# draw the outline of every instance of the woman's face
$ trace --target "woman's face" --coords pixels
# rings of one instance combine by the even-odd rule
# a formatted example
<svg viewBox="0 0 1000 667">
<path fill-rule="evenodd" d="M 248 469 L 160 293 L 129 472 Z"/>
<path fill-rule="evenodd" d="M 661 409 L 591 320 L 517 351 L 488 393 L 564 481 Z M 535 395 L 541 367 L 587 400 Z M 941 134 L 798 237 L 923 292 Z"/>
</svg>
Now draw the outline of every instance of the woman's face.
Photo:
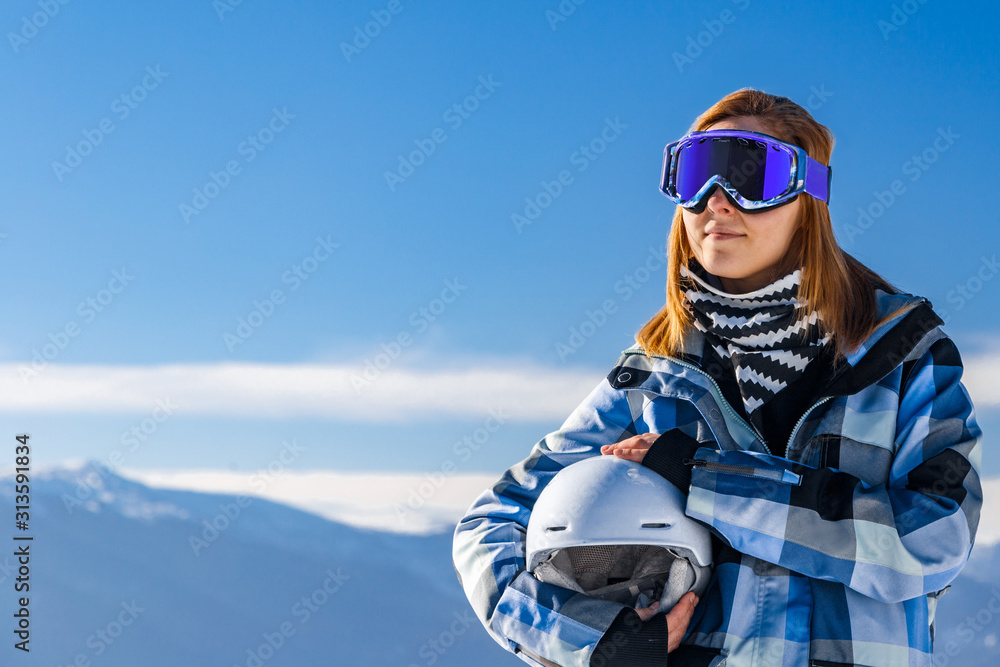
<svg viewBox="0 0 1000 667">
<path fill-rule="evenodd" d="M 694 213 L 682 208 L 683 223 L 690 247 L 696 259 L 708 272 L 719 277 L 726 291 L 733 294 L 741 294 L 757 290 L 780 278 L 772 273 L 787 252 L 800 215 L 801 198 L 777 208 L 749 214 L 741 211 L 730 202 L 722 188 L 715 187 L 702 213 Z M 754 117 L 735 117 L 720 121 L 706 129 L 736 129 L 775 135 Z"/>
</svg>

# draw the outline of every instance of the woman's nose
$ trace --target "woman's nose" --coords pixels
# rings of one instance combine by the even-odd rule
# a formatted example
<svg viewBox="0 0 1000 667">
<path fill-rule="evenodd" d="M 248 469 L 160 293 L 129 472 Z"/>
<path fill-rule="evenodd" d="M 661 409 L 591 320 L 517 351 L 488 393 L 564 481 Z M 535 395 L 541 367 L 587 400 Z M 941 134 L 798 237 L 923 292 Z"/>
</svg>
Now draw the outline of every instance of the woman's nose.
<svg viewBox="0 0 1000 667">
<path fill-rule="evenodd" d="M 735 208 L 729 199 L 726 192 L 719 184 L 715 185 L 710 193 L 707 205 L 714 212 L 723 212 L 729 214 L 734 212 Z"/>
</svg>

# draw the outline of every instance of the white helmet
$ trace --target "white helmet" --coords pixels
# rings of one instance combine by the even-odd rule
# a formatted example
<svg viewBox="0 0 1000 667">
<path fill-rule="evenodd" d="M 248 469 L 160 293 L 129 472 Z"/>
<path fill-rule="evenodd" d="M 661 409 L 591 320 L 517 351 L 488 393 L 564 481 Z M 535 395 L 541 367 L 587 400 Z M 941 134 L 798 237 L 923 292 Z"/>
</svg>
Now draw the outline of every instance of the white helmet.
<svg viewBox="0 0 1000 667">
<path fill-rule="evenodd" d="M 693 590 L 700 597 L 707 587 L 712 561 L 710 532 L 705 526 L 684 515 L 685 497 L 675 486 L 649 468 L 611 455 L 589 457 L 559 471 L 540 494 L 529 517 L 526 541 L 527 570 L 541 581 L 576 590 L 591 596 L 641 608 L 660 600 L 660 610 L 669 611 L 686 592 Z"/>
</svg>

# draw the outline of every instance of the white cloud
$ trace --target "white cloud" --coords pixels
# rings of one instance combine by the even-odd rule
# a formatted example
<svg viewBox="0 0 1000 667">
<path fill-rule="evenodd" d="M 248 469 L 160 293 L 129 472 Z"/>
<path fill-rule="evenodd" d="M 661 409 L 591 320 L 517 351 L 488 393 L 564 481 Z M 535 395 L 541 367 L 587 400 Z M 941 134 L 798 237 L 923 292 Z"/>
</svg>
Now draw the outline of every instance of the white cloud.
<svg viewBox="0 0 1000 667">
<path fill-rule="evenodd" d="M 1000 374 L 1000 354 L 986 354 L 963 358 L 964 371 L 963 376 L 963 383 L 971 396 L 976 409 L 989 408 L 995 408 L 1000 406 L 1000 383 L 996 382 Z"/>
<path fill-rule="evenodd" d="M 982 478 L 984 504 L 981 514 L 976 538 L 977 544 L 988 545 L 1000 543 L 1000 477 Z"/>
<path fill-rule="evenodd" d="M 0 405 L 5 412 L 81 413 L 148 412 L 157 400 L 168 399 L 186 414 L 235 415 L 269 418 L 314 417 L 368 421 L 406 420 L 446 416 L 480 416 L 495 408 L 514 420 L 562 420 L 596 387 L 608 371 L 576 371 L 528 365 L 495 365 L 442 370 L 422 370 L 387 368 L 359 389 L 354 388 L 365 369 L 347 365 L 295 364 L 216 363 L 212 364 L 179 364 L 152 366 L 68 365 L 50 364 L 26 381 L 20 378 L 16 364 L 0 364 Z"/>
<path fill-rule="evenodd" d="M 301 509 L 334 521 L 354 526 L 392 532 L 424 534 L 451 530 L 478 496 L 496 483 L 502 474 L 471 474 L 359 472 L 321 471 L 302 472 L 284 471 L 273 477 L 217 470 L 130 470 L 121 471 L 122 475 L 151 487 L 221 494 L 256 496 Z"/>
<path fill-rule="evenodd" d="M 496 361 L 483 365 L 435 370 L 421 370 L 389 367 L 356 390 L 365 369 L 355 366 L 328 364 L 215 363 L 147 366 L 50 364 L 25 381 L 20 376 L 21 365 L 0 364 L 0 405 L 5 412 L 64 413 L 115 413 L 148 412 L 157 400 L 170 400 L 182 413 L 270 418 L 311 417 L 377 422 L 482 415 L 492 409 L 500 409 L 514 421 L 565 419 L 610 370 L 575 370 L 546 367 L 521 361 L 506 364 Z M 963 381 L 979 411 L 1000 407 L 1000 355 L 993 352 L 965 357 Z"/>
</svg>

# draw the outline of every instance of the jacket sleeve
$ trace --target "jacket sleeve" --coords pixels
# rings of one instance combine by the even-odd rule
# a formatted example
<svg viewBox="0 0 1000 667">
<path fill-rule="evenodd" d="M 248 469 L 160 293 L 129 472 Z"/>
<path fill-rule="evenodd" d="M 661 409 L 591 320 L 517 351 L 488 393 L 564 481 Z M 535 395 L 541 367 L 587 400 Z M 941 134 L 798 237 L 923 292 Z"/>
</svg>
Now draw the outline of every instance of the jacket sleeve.
<svg viewBox="0 0 1000 667">
<path fill-rule="evenodd" d="M 504 648 L 525 657 L 524 653 L 563 666 L 587 666 L 597 644 L 625 606 L 617 603 L 598 600 L 572 590 L 540 582 L 525 570 L 526 561 L 525 538 L 529 515 L 540 492 L 559 470 L 576 461 L 600 454 L 600 448 L 635 434 L 632 414 L 625 392 L 612 388 L 606 378 L 589 395 L 556 432 L 550 433 L 537 443 L 525 460 L 506 471 L 499 481 L 474 502 L 456 528 L 453 544 L 453 561 L 460 582 L 476 614 L 492 637 Z"/>
<path fill-rule="evenodd" d="M 978 524 L 983 495 L 978 472 L 981 436 L 970 397 L 961 382 L 962 363 L 951 339 L 943 336 L 930 345 L 914 365 L 899 400 L 892 441 L 884 444 L 894 452 L 886 483 L 874 486 L 835 468 L 812 468 L 773 456 L 744 451 L 719 451 L 700 447 L 695 456 L 687 514 L 709 524 L 737 550 L 814 578 L 839 582 L 860 593 L 888 603 L 907 600 L 942 589 L 955 578 L 969 557 Z M 858 412 L 873 411 L 877 406 L 857 405 Z M 865 416 L 874 424 L 879 412 Z"/>
</svg>

